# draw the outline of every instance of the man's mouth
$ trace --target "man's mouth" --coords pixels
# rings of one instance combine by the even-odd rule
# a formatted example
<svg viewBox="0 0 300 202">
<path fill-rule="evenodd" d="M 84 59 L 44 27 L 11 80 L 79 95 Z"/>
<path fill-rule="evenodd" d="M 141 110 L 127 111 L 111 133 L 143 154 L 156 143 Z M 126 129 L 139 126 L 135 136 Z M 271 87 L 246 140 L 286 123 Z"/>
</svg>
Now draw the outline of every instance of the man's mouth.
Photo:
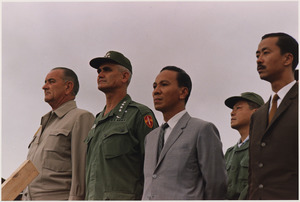
<svg viewBox="0 0 300 202">
<path fill-rule="evenodd" d="M 258 72 L 265 69 L 267 68 L 263 65 L 259 65 L 258 64 L 257 69 Z"/>
<path fill-rule="evenodd" d="M 155 98 L 153 99 L 154 103 L 159 102 L 163 99 L 161 98 Z"/>
</svg>

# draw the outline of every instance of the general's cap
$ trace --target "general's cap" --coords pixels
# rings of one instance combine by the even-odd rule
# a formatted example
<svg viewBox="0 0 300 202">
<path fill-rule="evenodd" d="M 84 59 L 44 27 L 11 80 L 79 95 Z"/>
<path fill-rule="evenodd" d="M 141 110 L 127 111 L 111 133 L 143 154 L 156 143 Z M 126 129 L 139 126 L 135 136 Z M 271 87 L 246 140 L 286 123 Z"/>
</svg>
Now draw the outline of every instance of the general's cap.
<svg viewBox="0 0 300 202">
<path fill-rule="evenodd" d="M 102 64 L 111 62 L 120 64 L 126 68 L 132 73 L 132 68 L 131 63 L 128 58 L 126 58 L 123 54 L 116 51 L 108 51 L 104 57 L 99 57 L 95 58 L 90 61 L 90 66 L 91 66 L 96 69 L 98 69 Z"/>
<path fill-rule="evenodd" d="M 239 101 L 244 100 L 253 102 L 261 106 L 264 104 L 264 101 L 261 96 L 255 93 L 251 92 L 247 92 L 243 93 L 239 96 L 235 96 L 229 97 L 229 98 L 225 100 L 225 105 L 230 108 L 232 109 L 235 104 Z"/>
</svg>

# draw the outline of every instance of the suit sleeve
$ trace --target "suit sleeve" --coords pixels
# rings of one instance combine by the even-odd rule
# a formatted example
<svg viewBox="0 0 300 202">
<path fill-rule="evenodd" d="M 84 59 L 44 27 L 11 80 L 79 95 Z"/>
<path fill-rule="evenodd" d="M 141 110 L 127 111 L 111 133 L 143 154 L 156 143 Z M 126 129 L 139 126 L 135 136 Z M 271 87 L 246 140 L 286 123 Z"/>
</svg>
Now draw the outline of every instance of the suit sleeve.
<svg viewBox="0 0 300 202">
<path fill-rule="evenodd" d="M 84 141 L 88 134 L 88 133 L 92 126 L 94 121 L 94 117 L 91 113 L 87 112 L 82 114 L 77 118 L 72 131 L 71 149 L 72 167 L 72 182 L 69 196 L 69 200 L 84 200 L 85 194 L 85 167 L 86 151 L 87 147 Z"/>
<path fill-rule="evenodd" d="M 245 199 L 247 199 L 248 201 L 249 197 L 251 180 L 252 179 L 251 176 L 252 172 L 251 167 L 252 163 L 251 165 L 251 153 L 252 143 L 251 139 L 252 135 L 253 121 L 254 121 L 253 118 L 255 115 L 255 111 L 254 113 L 251 117 L 250 121 L 249 136 L 249 150 L 248 148 L 249 156 L 249 160 L 248 175 L 248 186 L 246 186 L 247 188 L 247 193 L 245 197 Z"/>
<path fill-rule="evenodd" d="M 197 143 L 197 147 L 198 161 L 204 182 L 204 199 L 211 200 L 221 199 L 225 199 L 227 188 L 227 175 L 226 173 L 224 155 L 222 149 L 222 142 L 221 144 L 219 133 L 216 127 L 211 123 L 206 123 L 199 131 Z"/>
</svg>

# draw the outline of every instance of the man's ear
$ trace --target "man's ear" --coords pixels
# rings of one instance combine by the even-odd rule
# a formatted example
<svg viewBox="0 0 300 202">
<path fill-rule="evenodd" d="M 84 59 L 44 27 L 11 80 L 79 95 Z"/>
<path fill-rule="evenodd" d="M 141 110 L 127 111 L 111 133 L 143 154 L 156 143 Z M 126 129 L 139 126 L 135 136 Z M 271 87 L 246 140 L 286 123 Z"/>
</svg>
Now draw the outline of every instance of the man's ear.
<svg viewBox="0 0 300 202">
<path fill-rule="evenodd" d="M 291 65 L 293 61 L 294 58 L 292 54 L 290 53 L 285 53 L 284 58 L 284 65 L 287 66 Z"/>
<path fill-rule="evenodd" d="M 66 81 L 66 86 L 65 93 L 66 95 L 71 94 L 72 94 L 74 86 L 74 83 L 71 81 Z"/>
<path fill-rule="evenodd" d="M 122 81 L 125 83 L 127 83 L 129 79 L 130 75 L 127 71 L 124 71 L 122 74 Z"/>
<path fill-rule="evenodd" d="M 187 87 L 183 87 L 181 88 L 180 97 L 181 99 L 185 100 L 185 99 L 188 95 L 188 88 Z"/>
</svg>

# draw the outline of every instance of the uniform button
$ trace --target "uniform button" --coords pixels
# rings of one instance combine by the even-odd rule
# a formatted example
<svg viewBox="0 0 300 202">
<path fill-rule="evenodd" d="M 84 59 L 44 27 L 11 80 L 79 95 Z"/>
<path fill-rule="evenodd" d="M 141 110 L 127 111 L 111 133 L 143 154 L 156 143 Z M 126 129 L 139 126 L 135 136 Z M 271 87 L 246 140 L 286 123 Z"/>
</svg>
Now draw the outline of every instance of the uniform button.
<svg viewBox="0 0 300 202">
<path fill-rule="evenodd" d="M 258 186 L 260 190 L 261 189 L 264 187 L 263 184 L 261 184 Z"/>
<path fill-rule="evenodd" d="M 264 166 L 263 163 L 259 163 L 258 166 L 260 168 L 262 168 Z"/>
<path fill-rule="evenodd" d="M 152 176 L 155 180 L 157 177 L 157 175 L 155 174 Z"/>
<path fill-rule="evenodd" d="M 261 144 L 262 147 L 265 147 L 266 145 L 265 141 L 264 143 L 263 141 Z"/>
</svg>

